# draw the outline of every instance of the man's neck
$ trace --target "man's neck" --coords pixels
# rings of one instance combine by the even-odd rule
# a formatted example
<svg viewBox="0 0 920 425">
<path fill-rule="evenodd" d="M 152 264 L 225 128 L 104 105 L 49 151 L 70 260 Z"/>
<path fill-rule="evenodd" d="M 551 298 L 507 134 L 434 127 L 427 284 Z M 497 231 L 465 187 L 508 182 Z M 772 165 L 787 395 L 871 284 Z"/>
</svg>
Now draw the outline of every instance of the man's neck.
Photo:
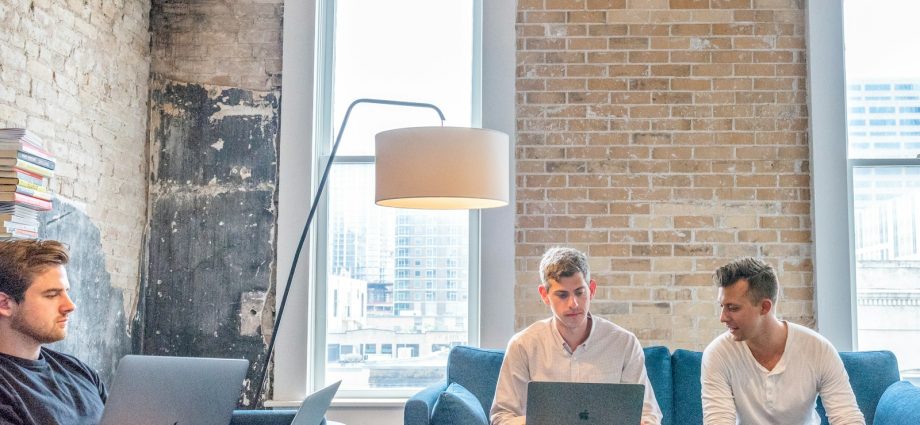
<svg viewBox="0 0 920 425">
<path fill-rule="evenodd" d="M 575 329 L 571 329 L 561 325 L 558 321 L 555 321 L 556 326 L 562 338 L 572 351 L 585 342 L 590 335 L 593 319 L 589 314 L 587 319 L 582 327 Z"/>
<path fill-rule="evenodd" d="M 36 342 L 31 338 L 29 338 L 16 331 L 11 329 L 5 322 L 0 325 L 0 353 L 15 357 L 32 360 L 37 360 L 40 355 L 41 344 Z"/>
<path fill-rule="evenodd" d="M 764 322 L 762 332 L 748 340 L 747 344 L 755 358 L 761 365 L 770 370 L 777 364 L 785 350 L 788 331 L 786 324 L 772 315 Z"/>
</svg>

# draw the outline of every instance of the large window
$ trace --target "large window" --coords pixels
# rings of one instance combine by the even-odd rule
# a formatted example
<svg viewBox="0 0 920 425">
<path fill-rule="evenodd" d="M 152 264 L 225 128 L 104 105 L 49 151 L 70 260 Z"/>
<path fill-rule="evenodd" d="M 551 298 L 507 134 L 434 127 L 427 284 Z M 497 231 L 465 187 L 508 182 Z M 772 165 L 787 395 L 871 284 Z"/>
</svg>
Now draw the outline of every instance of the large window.
<svg viewBox="0 0 920 425">
<path fill-rule="evenodd" d="M 334 163 L 318 225 L 317 292 L 315 310 L 314 387 L 342 379 L 342 396 L 381 396 L 406 395 L 443 378 L 448 350 L 457 344 L 476 344 L 475 316 L 469 313 L 476 303 L 477 273 L 471 271 L 478 253 L 476 212 L 403 210 L 374 206 L 374 133 L 397 127 L 439 125 L 438 116 L 431 110 L 362 103 L 353 110 Z M 321 129 L 316 148 L 320 166 L 327 161 L 332 142 L 349 104 L 360 97 L 433 103 L 442 109 L 450 126 L 478 126 L 479 55 L 476 43 L 478 0 L 409 0 L 387 1 L 365 0 L 328 0 L 322 46 L 326 59 L 318 72 L 317 119 Z"/>
<path fill-rule="evenodd" d="M 886 349 L 896 353 L 903 378 L 920 379 L 920 309 L 920 158 L 920 57 L 912 53 L 920 34 L 915 18 L 920 12 L 920 4 L 912 0 L 846 0 L 844 4 L 844 25 L 848 142 L 847 159 L 851 182 L 851 215 L 853 224 L 856 295 L 856 348 L 860 350 Z"/>
</svg>

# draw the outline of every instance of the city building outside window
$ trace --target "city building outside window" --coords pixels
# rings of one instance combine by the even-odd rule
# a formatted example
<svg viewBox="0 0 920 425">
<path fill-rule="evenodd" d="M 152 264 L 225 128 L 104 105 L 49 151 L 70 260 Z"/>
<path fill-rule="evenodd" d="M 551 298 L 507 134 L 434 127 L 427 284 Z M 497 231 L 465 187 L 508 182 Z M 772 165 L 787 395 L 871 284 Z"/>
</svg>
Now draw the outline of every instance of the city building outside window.
<svg viewBox="0 0 920 425">
<path fill-rule="evenodd" d="M 920 58 L 903 52 L 912 50 L 920 32 L 913 17 L 920 13 L 920 3 L 902 0 L 848 0 L 843 2 L 848 123 L 848 165 L 852 182 L 851 188 L 856 292 L 856 348 L 860 350 L 889 349 L 896 354 L 903 377 L 911 379 L 920 377 L 920 309 L 920 158 Z M 854 130 L 867 122 L 872 126 L 886 126 L 895 131 L 861 133 Z"/>
<path fill-rule="evenodd" d="M 477 343 L 468 315 L 474 299 L 477 272 L 471 271 L 471 256 L 479 255 L 474 232 L 477 214 L 466 211 L 430 211 L 393 209 L 374 206 L 374 134 L 392 128 L 441 124 L 432 110 L 364 104 L 354 108 L 329 177 L 325 204 L 318 220 L 320 253 L 317 263 L 317 282 L 325 293 L 338 295 L 315 308 L 316 336 L 313 387 L 317 388 L 342 379 L 339 395 L 357 397 L 403 397 L 444 378 L 447 353 L 452 345 Z M 357 98 L 375 98 L 432 103 L 443 109 L 448 125 L 468 127 L 478 123 L 479 49 L 475 47 L 479 0 L 450 1 L 404 0 L 381 2 L 370 0 L 329 0 L 325 50 L 332 59 L 319 74 L 324 90 L 317 90 L 318 115 L 326 134 L 320 134 L 317 145 L 318 169 L 327 160 L 333 138 L 348 105 Z M 448 263 L 452 268 L 448 273 L 440 272 Z M 353 347 L 363 347 L 363 353 L 355 353 Z"/>
</svg>

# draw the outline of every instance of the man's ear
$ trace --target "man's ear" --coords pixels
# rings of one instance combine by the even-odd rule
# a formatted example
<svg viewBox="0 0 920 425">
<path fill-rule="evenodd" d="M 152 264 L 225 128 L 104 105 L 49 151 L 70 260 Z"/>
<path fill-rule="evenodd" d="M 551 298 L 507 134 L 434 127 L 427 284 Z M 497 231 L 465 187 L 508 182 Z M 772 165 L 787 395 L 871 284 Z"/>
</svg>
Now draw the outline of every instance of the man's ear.
<svg viewBox="0 0 920 425">
<path fill-rule="evenodd" d="M 18 303 L 10 296 L 4 292 L 0 292 L 0 317 L 10 317 L 12 314 L 14 308 Z"/>
<path fill-rule="evenodd" d="M 543 284 L 539 284 L 538 286 L 538 290 L 540 294 L 541 298 L 544 303 L 545 304 L 549 305 L 549 296 L 548 292 L 546 288 Z"/>
<path fill-rule="evenodd" d="M 589 282 L 589 287 L 590 299 L 593 299 L 595 295 L 596 291 L 596 286 L 597 288 L 596 281 L 592 278 Z"/>
<path fill-rule="evenodd" d="M 773 309 L 774 306 L 772 301 L 768 298 L 763 298 L 765 299 L 762 299 L 760 304 L 761 310 L 761 314 L 766 314 L 770 313 Z"/>
</svg>

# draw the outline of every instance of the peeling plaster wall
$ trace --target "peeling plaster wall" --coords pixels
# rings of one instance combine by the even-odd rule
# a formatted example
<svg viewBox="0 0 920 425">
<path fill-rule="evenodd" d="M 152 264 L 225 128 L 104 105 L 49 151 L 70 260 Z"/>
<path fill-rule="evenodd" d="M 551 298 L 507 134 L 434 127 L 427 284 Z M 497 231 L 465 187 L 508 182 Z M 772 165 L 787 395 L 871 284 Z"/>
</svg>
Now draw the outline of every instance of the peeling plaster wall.
<svg viewBox="0 0 920 425">
<path fill-rule="evenodd" d="M 268 290 L 274 280 L 277 167 L 277 145 L 279 92 L 264 92 L 175 82 L 156 76 L 151 82 L 151 114 L 150 119 L 151 163 L 150 225 L 148 271 L 145 290 L 143 350 L 144 354 L 244 358 L 251 361 L 250 380 L 262 366 L 265 346 L 261 333 L 261 314 Z M 249 387 L 245 399 L 253 394 Z"/>
</svg>

